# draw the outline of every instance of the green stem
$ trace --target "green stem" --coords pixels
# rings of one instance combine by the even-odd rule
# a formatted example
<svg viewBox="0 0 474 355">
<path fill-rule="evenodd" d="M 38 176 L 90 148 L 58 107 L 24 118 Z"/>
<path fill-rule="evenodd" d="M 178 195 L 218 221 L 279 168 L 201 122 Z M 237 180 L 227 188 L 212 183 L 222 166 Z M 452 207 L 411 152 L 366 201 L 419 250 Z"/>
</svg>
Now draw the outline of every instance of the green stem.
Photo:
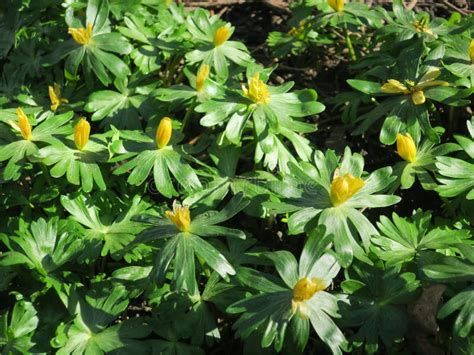
<svg viewBox="0 0 474 355">
<path fill-rule="evenodd" d="M 53 186 L 53 183 L 50 176 L 45 164 L 43 163 L 41 163 L 39 164 L 43 174 L 44 175 L 47 182 L 49 186 Z"/>
<path fill-rule="evenodd" d="M 451 134 L 454 130 L 454 124 L 455 126 L 454 118 L 455 108 L 454 106 L 450 106 L 449 108 L 448 125 L 448 133 Z"/>
<path fill-rule="evenodd" d="M 102 258 L 100 262 L 99 269 L 101 273 L 104 273 L 106 269 L 107 263 L 107 256 L 106 256 L 102 257 Z"/>
<path fill-rule="evenodd" d="M 181 57 L 177 55 L 169 62 L 167 69 L 166 86 L 171 86 L 172 80 L 175 73 L 176 67 L 178 66 L 181 59 Z"/>
<path fill-rule="evenodd" d="M 355 61 L 357 58 L 354 48 L 352 44 L 351 38 L 350 38 L 347 26 L 347 23 L 344 22 L 344 34 L 346 45 L 348 49 L 351 60 L 351 61 Z"/>
<path fill-rule="evenodd" d="M 184 132 L 185 128 L 189 123 L 190 118 L 193 112 L 197 102 L 197 97 L 194 97 L 189 106 L 184 117 L 182 126 L 181 128 L 181 132 Z"/>
</svg>

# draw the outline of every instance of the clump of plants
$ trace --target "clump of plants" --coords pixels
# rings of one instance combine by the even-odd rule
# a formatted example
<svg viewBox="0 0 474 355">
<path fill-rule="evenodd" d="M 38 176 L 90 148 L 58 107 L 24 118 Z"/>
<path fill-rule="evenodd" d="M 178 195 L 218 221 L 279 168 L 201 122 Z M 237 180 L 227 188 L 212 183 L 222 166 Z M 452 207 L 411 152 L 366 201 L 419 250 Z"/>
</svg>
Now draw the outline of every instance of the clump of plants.
<svg viewBox="0 0 474 355">
<path fill-rule="evenodd" d="M 57 0 L 13 0 L 0 5 L 1 28 L 0 133 L 0 348 L 3 354 L 53 353 L 64 354 L 149 354 L 260 353 L 400 353 L 430 348 L 453 354 L 474 354 L 474 119 L 470 105 L 474 80 L 474 16 L 454 11 L 436 16 L 417 7 L 408 10 L 401 0 L 384 7 L 343 0 L 302 0 L 292 2 L 283 30 L 270 32 L 266 44 L 270 58 L 259 62 L 228 21 L 205 9 L 188 10 L 176 0 Z M 291 73 L 309 65 L 322 72 L 328 53 L 339 63 L 330 70 L 343 74 L 343 82 L 328 92 L 315 81 L 309 82 Z M 343 126 L 342 149 L 330 149 L 325 138 L 337 126 Z"/>
</svg>

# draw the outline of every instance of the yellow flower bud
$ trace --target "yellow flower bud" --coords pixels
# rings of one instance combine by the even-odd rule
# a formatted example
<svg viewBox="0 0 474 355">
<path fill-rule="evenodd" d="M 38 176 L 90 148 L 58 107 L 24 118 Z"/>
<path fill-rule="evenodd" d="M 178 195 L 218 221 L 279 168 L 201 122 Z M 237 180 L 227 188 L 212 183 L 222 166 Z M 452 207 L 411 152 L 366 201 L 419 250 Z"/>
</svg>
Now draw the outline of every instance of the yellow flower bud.
<svg viewBox="0 0 474 355">
<path fill-rule="evenodd" d="M 330 189 L 330 198 L 333 206 L 337 206 L 345 202 L 361 189 L 365 184 L 365 183 L 362 179 L 355 177 L 351 173 L 347 173 L 343 176 L 338 176 L 334 178 L 331 184 Z"/>
<path fill-rule="evenodd" d="M 203 65 L 202 65 L 198 71 L 196 78 L 196 90 L 197 92 L 201 92 L 203 89 L 205 85 L 205 80 L 208 78 L 210 70 L 209 65 L 205 64 Z"/>
<path fill-rule="evenodd" d="M 229 39 L 230 35 L 230 30 L 228 26 L 221 26 L 215 31 L 213 41 L 215 47 L 222 45 L 225 42 Z"/>
<path fill-rule="evenodd" d="M 423 90 L 419 89 L 418 89 L 413 92 L 411 97 L 413 102 L 415 105 L 419 105 L 424 104 L 426 100 Z"/>
<path fill-rule="evenodd" d="M 295 37 L 299 35 L 303 32 L 304 32 L 306 22 L 305 20 L 301 20 L 299 23 L 299 28 L 293 27 L 288 31 L 288 34 Z"/>
<path fill-rule="evenodd" d="M 410 92 L 408 88 L 403 84 L 399 81 L 394 79 L 389 79 L 383 86 L 382 84 L 381 90 L 382 92 L 391 94 L 398 93 L 408 94 Z"/>
<path fill-rule="evenodd" d="M 190 211 L 187 206 L 182 206 L 175 201 L 173 204 L 173 211 L 166 211 L 165 213 L 166 217 L 172 221 L 180 231 L 184 232 L 188 231 L 191 222 Z"/>
<path fill-rule="evenodd" d="M 82 150 L 87 144 L 89 139 L 90 131 L 90 125 L 88 121 L 84 118 L 81 118 L 74 128 L 74 139 L 75 145 L 77 149 Z"/>
<path fill-rule="evenodd" d="M 345 0 L 327 0 L 328 5 L 332 7 L 335 11 L 340 12 L 342 12 L 344 8 L 344 6 Z"/>
<path fill-rule="evenodd" d="M 474 39 L 472 39 L 470 43 L 469 50 L 469 54 L 471 61 L 472 64 L 474 64 Z"/>
<path fill-rule="evenodd" d="M 31 126 L 27 117 L 22 109 L 18 107 L 16 111 L 18 118 L 18 126 L 20 130 L 20 132 L 22 136 L 25 140 L 31 140 L 32 136 L 31 130 Z"/>
<path fill-rule="evenodd" d="M 155 138 L 157 146 L 160 149 L 168 145 L 172 135 L 172 120 L 168 117 L 164 117 L 160 122 L 158 127 L 156 131 L 156 138 Z"/>
<path fill-rule="evenodd" d="M 397 135 L 397 142 L 396 140 L 397 148 L 397 152 L 400 157 L 409 162 L 412 163 L 416 161 L 417 149 L 415 143 L 413 139 L 409 133 L 404 134 L 406 135 L 398 134 Z"/>
<path fill-rule="evenodd" d="M 246 96 L 254 102 L 258 104 L 264 103 L 268 103 L 270 100 L 270 94 L 267 86 L 263 81 L 259 79 L 259 72 L 250 79 L 249 88 L 248 90 L 243 84 L 242 89 L 245 96 Z"/>
<path fill-rule="evenodd" d="M 323 280 L 316 278 L 311 278 L 306 277 L 299 280 L 295 285 L 293 289 L 293 301 L 299 302 L 307 300 L 311 298 L 317 292 L 324 290 L 326 286 Z"/>
<path fill-rule="evenodd" d="M 48 86 L 48 91 L 51 103 L 51 109 L 52 111 L 56 111 L 59 106 L 63 103 L 68 103 L 68 100 L 66 99 L 61 98 L 60 88 L 58 84 L 54 83 L 54 86 Z"/>
<path fill-rule="evenodd" d="M 87 28 L 70 28 L 68 29 L 68 33 L 72 36 L 76 43 L 80 44 L 81 45 L 85 45 L 89 44 L 92 37 L 92 23 L 89 22 L 87 25 Z"/>
</svg>

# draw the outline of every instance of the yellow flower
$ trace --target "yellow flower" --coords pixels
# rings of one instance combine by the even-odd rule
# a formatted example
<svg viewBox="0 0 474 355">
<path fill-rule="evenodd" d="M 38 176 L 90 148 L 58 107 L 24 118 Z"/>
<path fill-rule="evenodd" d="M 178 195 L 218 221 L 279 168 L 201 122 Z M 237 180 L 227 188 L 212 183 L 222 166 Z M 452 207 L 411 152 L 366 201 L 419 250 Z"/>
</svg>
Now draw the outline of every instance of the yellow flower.
<svg viewBox="0 0 474 355">
<path fill-rule="evenodd" d="M 398 134 L 397 135 L 397 152 L 400 157 L 409 162 L 412 163 L 416 161 L 417 149 L 415 143 L 413 139 L 409 133 L 404 134 L 406 135 Z"/>
<path fill-rule="evenodd" d="M 75 145 L 77 149 L 82 150 L 87 144 L 89 139 L 90 131 L 90 125 L 88 121 L 84 118 L 81 118 L 74 128 L 74 139 Z"/>
<path fill-rule="evenodd" d="M 160 122 L 158 127 L 156 131 L 156 136 L 155 138 L 157 146 L 160 149 L 166 146 L 169 142 L 171 138 L 172 134 L 172 120 L 168 117 L 164 117 Z"/>
<path fill-rule="evenodd" d="M 209 65 L 205 64 L 203 65 L 202 65 L 198 71 L 196 78 L 196 90 L 197 92 L 201 92 L 203 89 L 205 85 L 205 81 L 208 77 L 210 70 Z"/>
<path fill-rule="evenodd" d="M 415 105 L 420 105 L 424 103 L 425 103 L 426 99 L 423 90 L 415 90 L 412 95 L 412 100 Z"/>
<path fill-rule="evenodd" d="M 52 111 L 56 111 L 59 106 L 63 103 L 68 103 L 68 100 L 66 99 L 61 98 L 60 88 L 58 84 L 54 83 L 54 86 L 48 86 L 48 90 L 51 103 L 51 109 Z"/>
<path fill-rule="evenodd" d="M 450 84 L 448 82 L 439 80 L 435 80 L 441 73 L 440 68 L 430 68 L 421 78 L 418 83 L 415 84 L 414 81 L 406 80 L 404 84 L 399 81 L 394 79 L 390 79 L 381 87 L 381 91 L 385 93 L 392 94 L 398 94 L 411 95 L 412 100 L 415 105 L 420 105 L 425 103 L 426 99 L 424 93 L 424 89 L 434 86 L 447 86 Z"/>
<path fill-rule="evenodd" d="M 88 22 L 87 27 L 88 28 L 70 28 L 68 29 L 68 33 L 72 36 L 76 43 L 80 44 L 81 45 L 86 45 L 90 43 L 90 39 L 92 38 L 92 23 Z"/>
<path fill-rule="evenodd" d="M 215 31 L 213 39 L 214 46 L 216 47 L 221 45 L 228 40 L 231 34 L 230 35 L 230 30 L 228 26 L 221 26 Z"/>
<path fill-rule="evenodd" d="M 18 107 L 16 111 L 18 118 L 18 127 L 22 136 L 25 140 L 31 140 L 32 136 L 31 130 L 31 126 L 27 117 L 22 109 Z"/>
<path fill-rule="evenodd" d="M 165 213 L 166 217 L 172 221 L 180 231 L 184 232 L 188 231 L 191 221 L 190 212 L 188 206 L 182 206 L 174 200 L 173 207 L 173 211 L 166 211 Z"/>
<path fill-rule="evenodd" d="M 474 39 L 472 39 L 470 43 L 469 50 L 469 54 L 471 61 L 472 64 L 474 64 Z"/>
<path fill-rule="evenodd" d="M 288 32 L 288 34 L 295 37 L 302 33 L 304 30 L 304 29 L 306 22 L 305 20 L 301 20 L 298 27 L 292 27 Z"/>
<path fill-rule="evenodd" d="M 293 300 L 298 302 L 308 300 L 317 292 L 324 290 L 326 286 L 323 280 L 316 278 L 311 278 L 306 277 L 299 280 L 295 285 L 293 289 Z"/>
<path fill-rule="evenodd" d="M 361 189 L 366 183 L 361 179 L 356 177 L 349 173 L 347 173 L 343 176 L 334 177 L 330 187 L 330 198 L 333 206 L 337 206 L 345 202 Z"/>
<path fill-rule="evenodd" d="M 327 0 L 327 4 L 332 7 L 335 11 L 340 12 L 342 12 L 344 7 L 345 0 Z"/>
<path fill-rule="evenodd" d="M 410 90 L 403 84 L 397 80 L 393 79 L 389 79 L 381 88 L 382 92 L 391 94 L 398 93 L 409 94 Z"/>
<path fill-rule="evenodd" d="M 424 18 L 424 19 L 417 21 L 412 22 L 412 24 L 417 32 L 426 33 L 432 35 L 434 34 L 431 29 L 430 29 L 428 24 L 428 20 Z"/>
<path fill-rule="evenodd" d="M 310 299 L 316 293 L 323 290 L 327 287 L 324 282 L 324 281 L 318 278 L 311 278 L 306 277 L 299 280 L 295 285 L 293 289 L 292 305 L 293 311 L 298 313 L 301 318 L 307 319 L 309 314 L 309 310 L 307 305 L 305 301 Z"/>
<path fill-rule="evenodd" d="M 250 79 L 249 88 L 248 90 L 244 85 L 242 86 L 243 94 L 254 102 L 258 104 L 264 103 L 268 103 L 270 100 L 270 95 L 267 86 L 263 81 L 259 79 L 259 72 Z"/>
</svg>

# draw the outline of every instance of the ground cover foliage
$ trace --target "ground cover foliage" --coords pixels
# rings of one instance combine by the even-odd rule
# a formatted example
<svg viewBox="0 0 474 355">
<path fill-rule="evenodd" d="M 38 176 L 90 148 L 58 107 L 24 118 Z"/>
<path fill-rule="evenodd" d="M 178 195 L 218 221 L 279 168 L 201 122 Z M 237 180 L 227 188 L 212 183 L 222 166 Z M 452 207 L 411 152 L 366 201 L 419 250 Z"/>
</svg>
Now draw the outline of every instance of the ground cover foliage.
<svg viewBox="0 0 474 355">
<path fill-rule="evenodd" d="M 234 27 L 225 11 L 189 10 L 173 0 L 8 0 L 0 5 L 0 200 L 0 349 L 3 354 L 51 353 L 72 354 L 330 353 L 474 353 L 474 120 L 470 102 L 474 84 L 474 17 L 461 10 L 438 14 L 418 7 L 408 9 L 401 0 L 380 6 L 341 0 L 304 0 L 292 2 L 282 21 L 264 20 L 271 28 L 265 42 L 249 47 L 247 39 L 261 32 Z M 251 22 L 263 5 L 257 3 L 258 12 L 249 12 L 237 22 Z"/>
</svg>

